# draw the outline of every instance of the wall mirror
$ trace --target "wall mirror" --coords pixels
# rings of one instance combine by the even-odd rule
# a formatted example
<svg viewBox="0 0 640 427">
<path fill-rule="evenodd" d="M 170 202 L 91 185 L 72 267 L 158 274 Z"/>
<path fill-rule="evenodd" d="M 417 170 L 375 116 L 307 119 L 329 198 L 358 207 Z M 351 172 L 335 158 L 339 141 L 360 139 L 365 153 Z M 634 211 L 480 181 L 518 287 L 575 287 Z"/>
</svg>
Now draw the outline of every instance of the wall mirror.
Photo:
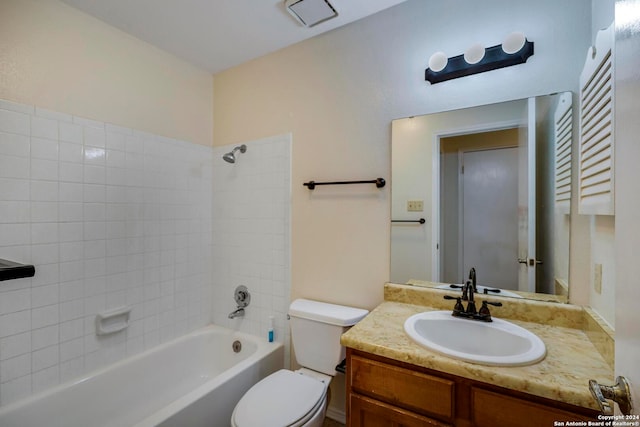
<svg viewBox="0 0 640 427">
<path fill-rule="evenodd" d="M 463 283 L 474 267 L 480 291 L 504 296 L 525 297 L 568 302 L 571 178 L 571 145 L 574 129 L 571 91 L 396 120 L 392 121 L 392 143 L 391 282 L 428 286 L 444 286 Z"/>
</svg>

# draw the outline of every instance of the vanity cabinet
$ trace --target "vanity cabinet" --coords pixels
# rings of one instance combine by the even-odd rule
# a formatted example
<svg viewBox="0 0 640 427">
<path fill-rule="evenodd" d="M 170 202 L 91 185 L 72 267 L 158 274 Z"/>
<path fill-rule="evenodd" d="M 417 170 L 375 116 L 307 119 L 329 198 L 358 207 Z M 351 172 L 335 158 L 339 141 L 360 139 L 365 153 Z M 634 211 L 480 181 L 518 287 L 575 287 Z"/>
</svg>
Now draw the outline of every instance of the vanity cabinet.
<svg viewBox="0 0 640 427">
<path fill-rule="evenodd" d="M 599 415 L 597 411 L 567 404 L 424 368 L 347 348 L 347 418 L 349 427 L 375 427 L 382 426 L 405 427 L 423 426 L 492 427 L 540 427 L 553 426 L 555 421 L 582 421 L 593 420 Z"/>
</svg>

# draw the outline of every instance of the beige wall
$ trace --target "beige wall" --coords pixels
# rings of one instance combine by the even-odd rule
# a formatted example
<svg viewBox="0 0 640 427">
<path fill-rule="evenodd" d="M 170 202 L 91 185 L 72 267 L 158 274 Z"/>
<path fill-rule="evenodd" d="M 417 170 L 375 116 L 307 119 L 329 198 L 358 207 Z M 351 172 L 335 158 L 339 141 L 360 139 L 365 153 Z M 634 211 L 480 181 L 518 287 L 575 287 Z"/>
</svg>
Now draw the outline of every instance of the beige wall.
<svg viewBox="0 0 640 427">
<path fill-rule="evenodd" d="M 101 22 L 56 0 L 1 0 L 0 5 L 0 98 L 132 128 L 204 145 L 212 145 L 212 83 L 210 74 Z"/>
<path fill-rule="evenodd" d="M 448 2 L 437 2 L 426 7 L 422 1 L 410 0 L 386 11 L 218 74 L 214 76 L 214 145 L 226 145 L 292 131 L 292 297 L 305 297 L 368 308 L 373 307 L 382 300 L 382 284 L 389 279 L 389 185 L 381 190 L 372 187 L 323 187 L 311 192 L 301 185 L 308 180 L 372 179 L 378 176 L 390 178 L 390 122 L 395 118 L 574 89 L 590 37 L 590 5 L 582 1 L 563 2 L 561 7 L 555 1 L 527 2 L 489 1 L 479 9 L 474 2 L 459 0 L 454 7 Z M 424 69 L 431 53 L 443 49 L 453 55 L 459 54 L 477 40 L 492 45 L 514 29 L 523 30 L 536 44 L 536 54 L 524 65 L 431 86 L 424 81 Z"/>
</svg>

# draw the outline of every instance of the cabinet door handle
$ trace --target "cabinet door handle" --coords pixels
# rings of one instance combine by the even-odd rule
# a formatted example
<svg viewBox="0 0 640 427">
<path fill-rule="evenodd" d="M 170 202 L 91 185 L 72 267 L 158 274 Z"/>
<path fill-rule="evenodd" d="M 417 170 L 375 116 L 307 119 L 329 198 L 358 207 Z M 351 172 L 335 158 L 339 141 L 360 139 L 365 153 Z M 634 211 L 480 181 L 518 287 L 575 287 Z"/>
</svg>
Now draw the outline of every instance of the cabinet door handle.
<svg viewBox="0 0 640 427">
<path fill-rule="evenodd" d="M 622 376 L 618 376 L 616 380 L 616 384 L 612 386 L 604 386 L 599 384 L 594 380 L 589 380 L 589 385 L 591 393 L 598 402 L 600 406 L 601 410 L 604 414 L 613 414 L 613 406 L 606 400 L 609 399 L 617 403 L 621 412 L 625 415 L 631 414 L 633 410 L 633 406 L 630 397 L 630 387 L 626 378 Z"/>
</svg>

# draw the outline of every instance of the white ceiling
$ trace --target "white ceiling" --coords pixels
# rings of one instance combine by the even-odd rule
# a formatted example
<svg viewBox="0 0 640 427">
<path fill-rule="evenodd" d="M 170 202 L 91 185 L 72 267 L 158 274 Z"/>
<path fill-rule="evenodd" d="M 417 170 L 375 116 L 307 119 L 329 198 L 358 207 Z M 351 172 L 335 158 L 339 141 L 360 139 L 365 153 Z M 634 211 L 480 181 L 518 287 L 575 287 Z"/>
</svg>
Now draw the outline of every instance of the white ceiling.
<svg viewBox="0 0 640 427">
<path fill-rule="evenodd" d="M 401 0 L 329 0 L 338 12 L 338 17 L 309 28 L 304 27 L 285 11 L 283 0 L 61 0 L 66 3 L 132 35 L 209 71 L 215 73 L 349 23 L 405 1 Z"/>
</svg>

